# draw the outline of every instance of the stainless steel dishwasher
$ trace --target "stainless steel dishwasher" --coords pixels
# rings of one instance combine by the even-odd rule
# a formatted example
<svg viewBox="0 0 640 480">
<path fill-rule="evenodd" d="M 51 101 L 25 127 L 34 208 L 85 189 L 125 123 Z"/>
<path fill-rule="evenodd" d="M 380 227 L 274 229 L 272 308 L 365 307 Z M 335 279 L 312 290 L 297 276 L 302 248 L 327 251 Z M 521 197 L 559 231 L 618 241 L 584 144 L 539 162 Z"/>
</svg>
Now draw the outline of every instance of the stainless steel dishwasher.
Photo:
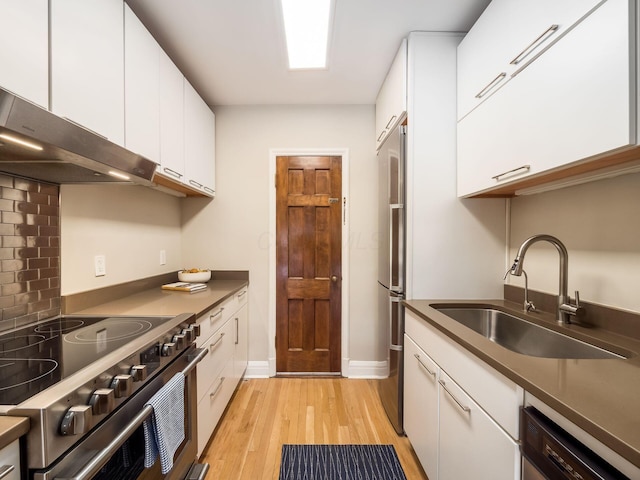
<svg viewBox="0 0 640 480">
<path fill-rule="evenodd" d="M 522 431 L 523 480 L 629 480 L 629 478 L 621 473 L 608 463 L 533 407 L 527 407 L 522 410 Z"/>
</svg>

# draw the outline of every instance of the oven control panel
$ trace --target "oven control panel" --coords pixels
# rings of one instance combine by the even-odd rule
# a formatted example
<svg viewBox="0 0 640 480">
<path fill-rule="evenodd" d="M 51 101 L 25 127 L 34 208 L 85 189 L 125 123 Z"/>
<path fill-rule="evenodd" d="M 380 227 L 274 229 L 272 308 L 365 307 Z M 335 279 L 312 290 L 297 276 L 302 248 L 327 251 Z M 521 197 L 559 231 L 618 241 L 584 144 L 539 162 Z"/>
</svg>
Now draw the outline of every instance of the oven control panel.
<svg viewBox="0 0 640 480">
<path fill-rule="evenodd" d="M 73 404 L 64 414 L 60 422 L 59 433 L 63 436 L 84 434 L 114 410 L 168 364 L 182 351 L 188 346 L 187 339 L 191 338 L 191 344 L 195 338 L 193 327 L 189 324 L 180 324 L 169 331 L 124 361 L 104 372 L 70 396 L 66 401 Z M 81 404 L 86 398 L 86 404 Z M 90 395 L 86 396 L 90 389 Z"/>
</svg>

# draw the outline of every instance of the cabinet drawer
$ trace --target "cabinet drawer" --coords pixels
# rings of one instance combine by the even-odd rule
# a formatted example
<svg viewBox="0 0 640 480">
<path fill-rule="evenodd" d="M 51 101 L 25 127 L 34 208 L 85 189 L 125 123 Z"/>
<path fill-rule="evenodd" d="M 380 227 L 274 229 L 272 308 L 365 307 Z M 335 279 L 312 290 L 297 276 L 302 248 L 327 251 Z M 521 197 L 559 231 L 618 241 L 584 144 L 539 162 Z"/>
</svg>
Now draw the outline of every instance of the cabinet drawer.
<svg viewBox="0 0 640 480">
<path fill-rule="evenodd" d="M 519 438 L 519 408 L 523 405 L 524 397 L 523 389 L 449 338 L 408 310 L 406 310 L 406 333 L 446 372 L 453 377 L 470 396 L 503 428 L 515 439 Z"/>
<path fill-rule="evenodd" d="M 208 338 L 230 318 L 237 308 L 237 300 L 235 296 L 229 298 L 220 304 L 214 307 L 209 311 L 197 319 L 201 330 L 200 335 L 196 341 L 198 347 L 208 347 Z"/>
<path fill-rule="evenodd" d="M 520 453 L 518 443 L 508 436 L 445 372 L 440 371 L 440 439 L 438 476 L 439 480 L 457 480 L 465 478 L 477 478 L 497 480 L 520 480 Z"/>
<path fill-rule="evenodd" d="M 233 321 L 228 321 L 223 327 L 210 336 L 202 346 L 210 351 L 208 354 L 197 366 L 198 379 L 197 380 L 198 399 L 200 400 L 215 379 L 216 375 L 233 355 L 236 337 L 236 323 Z"/>
<path fill-rule="evenodd" d="M 230 359 L 220 373 L 214 380 L 206 391 L 204 396 L 199 400 L 197 409 L 198 421 L 198 457 L 202 453 L 234 392 L 237 382 L 233 377 L 233 365 Z"/>
</svg>

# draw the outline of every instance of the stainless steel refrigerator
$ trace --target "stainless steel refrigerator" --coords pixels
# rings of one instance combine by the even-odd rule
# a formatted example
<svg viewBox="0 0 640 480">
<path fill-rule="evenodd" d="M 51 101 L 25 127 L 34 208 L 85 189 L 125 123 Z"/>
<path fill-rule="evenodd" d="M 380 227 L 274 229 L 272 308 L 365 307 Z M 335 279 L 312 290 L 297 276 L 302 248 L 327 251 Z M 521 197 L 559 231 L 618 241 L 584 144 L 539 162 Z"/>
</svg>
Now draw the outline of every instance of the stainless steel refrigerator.
<svg viewBox="0 0 640 480">
<path fill-rule="evenodd" d="M 389 377 L 378 381 L 378 389 L 382 403 L 391 422 L 398 433 L 403 433 L 402 419 L 403 415 L 403 349 L 404 315 L 401 303 L 404 297 L 405 289 L 405 165 L 406 126 L 399 125 L 387 138 L 378 153 L 379 183 L 379 232 L 378 305 L 379 319 L 386 328 L 388 349 Z"/>
</svg>

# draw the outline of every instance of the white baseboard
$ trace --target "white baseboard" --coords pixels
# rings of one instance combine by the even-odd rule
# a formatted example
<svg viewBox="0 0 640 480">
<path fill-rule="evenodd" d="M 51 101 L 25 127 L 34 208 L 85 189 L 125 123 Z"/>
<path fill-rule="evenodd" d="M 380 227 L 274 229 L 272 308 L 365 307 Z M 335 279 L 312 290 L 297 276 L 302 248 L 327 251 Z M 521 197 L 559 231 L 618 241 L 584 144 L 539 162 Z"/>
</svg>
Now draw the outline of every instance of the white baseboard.
<svg viewBox="0 0 640 480">
<path fill-rule="evenodd" d="M 350 378 L 368 378 L 373 379 L 386 378 L 388 375 L 388 363 L 385 361 L 358 361 L 350 360 L 348 366 L 348 372 L 343 371 L 343 376 Z"/>
<path fill-rule="evenodd" d="M 350 378 L 368 378 L 373 379 L 386 378 L 388 375 L 388 365 L 386 361 L 352 361 L 343 362 L 343 369 L 342 376 Z M 244 378 L 270 378 L 270 361 L 249 361 L 247 367 Z M 344 368 L 345 364 L 348 367 Z"/>
<path fill-rule="evenodd" d="M 249 361 L 245 373 L 244 378 L 269 378 L 269 361 Z"/>
</svg>

